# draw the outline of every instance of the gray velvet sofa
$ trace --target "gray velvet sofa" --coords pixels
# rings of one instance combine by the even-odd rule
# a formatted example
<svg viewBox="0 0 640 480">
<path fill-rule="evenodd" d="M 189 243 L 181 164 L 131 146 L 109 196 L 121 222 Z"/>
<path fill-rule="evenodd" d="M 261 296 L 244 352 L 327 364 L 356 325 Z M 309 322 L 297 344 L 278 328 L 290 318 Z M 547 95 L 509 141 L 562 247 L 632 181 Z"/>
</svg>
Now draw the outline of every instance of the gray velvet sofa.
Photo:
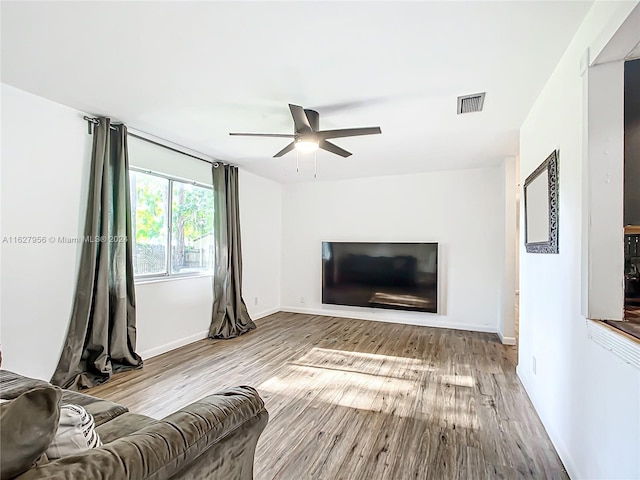
<svg viewBox="0 0 640 480">
<path fill-rule="evenodd" d="M 160 420 L 129 412 L 124 406 L 77 392 L 62 390 L 60 404 L 75 404 L 83 406 L 94 418 L 103 446 L 36 466 L 15 477 L 16 480 L 47 479 L 82 480 L 169 479 L 248 480 L 253 478 L 253 464 L 257 440 L 268 422 L 268 414 L 258 393 L 251 387 L 242 386 L 228 389 L 203 398 Z M 5 370 L 0 370 L 0 399 L 14 399 L 26 392 L 37 388 L 51 386 L 46 382 L 29 378 Z M 5 431 L 2 438 L 4 443 L 12 433 Z"/>
</svg>

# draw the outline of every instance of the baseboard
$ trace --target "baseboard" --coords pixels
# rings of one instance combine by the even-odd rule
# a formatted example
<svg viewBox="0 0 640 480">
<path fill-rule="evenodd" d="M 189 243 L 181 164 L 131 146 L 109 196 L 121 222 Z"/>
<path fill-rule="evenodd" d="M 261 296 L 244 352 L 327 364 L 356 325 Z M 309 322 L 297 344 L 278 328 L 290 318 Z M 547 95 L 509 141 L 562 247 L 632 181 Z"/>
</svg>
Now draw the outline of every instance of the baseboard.
<svg viewBox="0 0 640 480">
<path fill-rule="evenodd" d="M 432 314 L 416 317 L 409 316 L 401 318 L 397 318 L 388 314 L 384 314 L 388 311 L 382 309 L 380 313 L 361 312 L 338 310 L 329 310 L 286 306 L 282 306 L 279 310 L 284 312 L 344 318 L 392 323 L 396 323 L 439 328 L 444 328 L 458 330 L 474 331 L 497 334 L 497 330 L 494 327 L 452 322 L 441 322 L 433 321 L 431 317 L 435 318 L 436 316 Z"/>
<path fill-rule="evenodd" d="M 208 330 L 200 332 L 182 338 L 138 353 L 143 359 L 148 359 L 162 354 L 181 347 L 202 339 L 207 338 Z"/>
<path fill-rule="evenodd" d="M 282 310 L 278 307 L 270 309 L 251 315 L 253 320 L 257 320 L 268 316 L 278 312 Z"/>
<path fill-rule="evenodd" d="M 511 337 L 503 337 L 494 328 L 469 324 L 455 323 L 449 323 L 445 324 L 431 321 L 427 318 L 419 318 L 421 319 L 407 317 L 401 319 L 390 316 L 338 310 L 325 310 L 308 308 L 290 307 L 280 307 L 272 308 L 252 315 L 252 320 L 257 320 L 281 311 L 285 312 L 346 318 L 393 323 L 400 323 L 404 324 L 461 330 L 485 332 L 486 333 L 496 333 L 504 344 L 515 345 L 515 339 Z M 209 331 L 202 331 L 144 351 L 138 352 L 143 359 L 148 359 L 202 339 L 207 337 Z M 507 343 L 512 340 L 514 343 Z"/>
<path fill-rule="evenodd" d="M 497 334 L 501 341 L 504 345 L 516 345 L 516 341 L 515 337 L 507 337 L 503 336 L 502 332 L 498 331 Z"/>
<path fill-rule="evenodd" d="M 167 343 L 138 353 L 143 359 L 148 359 L 178 348 L 202 339 L 207 338 L 208 330 L 207 330 Z M 255 320 L 271 315 L 280 311 L 280 308 L 273 308 L 252 315 L 252 319 Z"/>
</svg>

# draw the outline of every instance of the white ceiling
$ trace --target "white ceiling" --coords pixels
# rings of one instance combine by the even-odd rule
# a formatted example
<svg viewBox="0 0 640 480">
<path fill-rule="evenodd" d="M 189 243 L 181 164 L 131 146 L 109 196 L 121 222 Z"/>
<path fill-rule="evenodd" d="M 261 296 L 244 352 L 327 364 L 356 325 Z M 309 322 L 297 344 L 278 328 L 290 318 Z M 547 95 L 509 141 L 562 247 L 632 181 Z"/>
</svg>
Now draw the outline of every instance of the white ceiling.
<svg viewBox="0 0 640 480">
<path fill-rule="evenodd" d="M 293 133 L 288 102 L 319 110 L 321 128 L 328 129 L 380 125 L 383 135 L 338 139 L 333 142 L 354 153 L 347 160 L 323 151 L 318 152 L 318 179 L 333 179 L 489 166 L 518 153 L 518 128 L 593 2 L 560 1 L 510 2 L 152 2 L 31 2 L 1 2 L 2 82 L 89 113 L 104 115 L 126 122 L 130 127 L 184 145 L 281 182 L 312 179 L 312 156 L 301 157 L 302 174 L 295 173 L 296 152 L 275 160 L 270 157 L 287 144 L 289 139 L 230 137 L 229 131 Z M 487 91 L 484 112 L 456 116 L 456 96 Z"/>
</svg>

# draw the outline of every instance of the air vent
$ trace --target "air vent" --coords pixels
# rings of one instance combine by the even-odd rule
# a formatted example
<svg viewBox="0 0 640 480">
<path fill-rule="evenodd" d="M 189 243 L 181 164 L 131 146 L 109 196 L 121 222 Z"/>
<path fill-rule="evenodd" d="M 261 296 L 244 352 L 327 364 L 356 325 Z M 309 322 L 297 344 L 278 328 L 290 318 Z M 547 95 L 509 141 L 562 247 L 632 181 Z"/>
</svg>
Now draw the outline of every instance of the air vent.
<svg viewBox="0 0 640 480">
<path fill-rule="evenodd" d="M 457 102 L 457 113 L 460 114 L 482 111 L 486 92 L 482 93 L 458 97 Z"/>
</svg>

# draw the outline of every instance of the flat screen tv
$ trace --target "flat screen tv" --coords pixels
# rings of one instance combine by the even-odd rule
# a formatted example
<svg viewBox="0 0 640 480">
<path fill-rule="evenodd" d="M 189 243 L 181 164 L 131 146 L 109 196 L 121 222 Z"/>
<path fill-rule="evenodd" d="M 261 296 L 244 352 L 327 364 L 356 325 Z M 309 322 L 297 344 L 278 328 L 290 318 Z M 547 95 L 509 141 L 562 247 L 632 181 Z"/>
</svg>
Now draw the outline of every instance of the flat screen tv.
<svg viewBox="0 0 640 480">
<path fill-rule="evenodd" d="M 322 242 L 322 303 L 327 304 L 416 311 L 437 313 L 438 265 L 438 243 L 382 243 L 360 242 Z"/>
</svg>

